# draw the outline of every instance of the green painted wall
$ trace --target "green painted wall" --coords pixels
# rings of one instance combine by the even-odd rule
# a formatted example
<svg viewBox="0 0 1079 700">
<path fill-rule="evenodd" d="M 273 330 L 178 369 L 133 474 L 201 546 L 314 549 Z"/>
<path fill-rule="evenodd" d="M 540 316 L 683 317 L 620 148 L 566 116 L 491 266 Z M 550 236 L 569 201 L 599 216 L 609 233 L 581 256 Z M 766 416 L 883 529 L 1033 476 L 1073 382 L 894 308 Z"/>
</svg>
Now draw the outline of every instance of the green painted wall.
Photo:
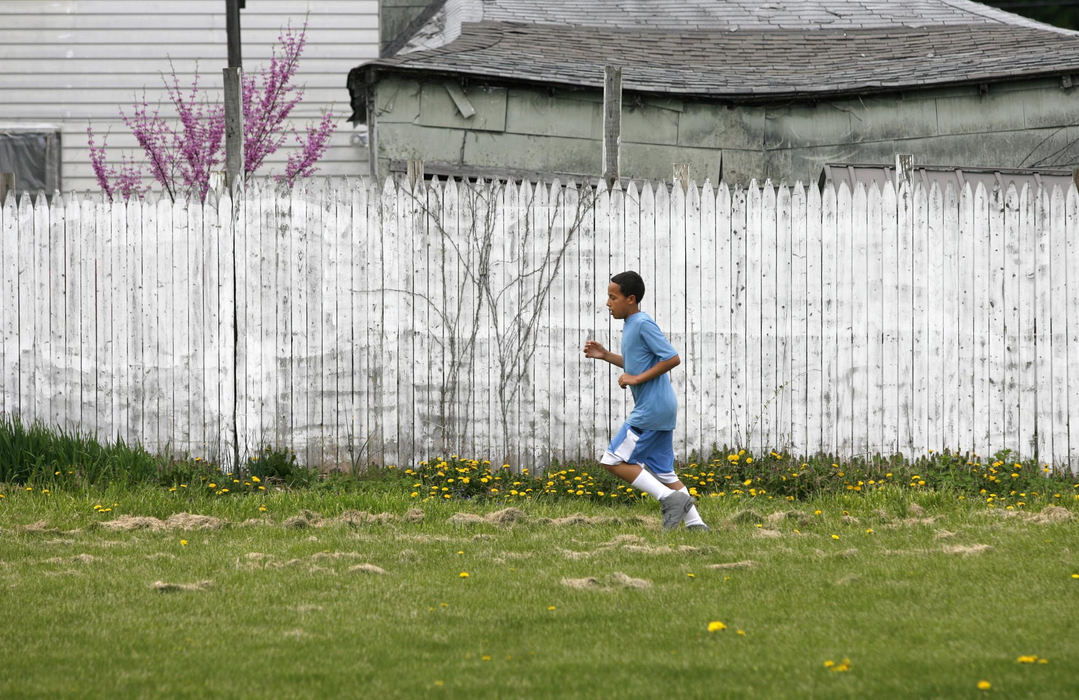
<svg viewBox="0 0 1079 700">
<path fill-rule="evenodd" d="M 622 176 L 638 179 L 670 180 L 674 163 L 688 163 L 693 179 L 718 181 L 721 157 L 724 181 L 744 184 L 753 178 L 787 182 L 816 180 L 825 162 L 892 163 L 896 153 L 913 153 L 916 164 L 1015 167 L 1072 167 L 1079 164 L 1079 88 L 1063 87 L 1060 79 L 994 84 L 982 95 L 977 86 L 923 91 L 901 95 L 770 106 L 728 106 L 716 103 L 624 95 L 621 161 Z M 386 175 L 392 161 L 415 159 L 464 167 L 547 171 L 597 177 L 601 171 L 602 103 L 599 91 L 470 85 L 463 89 L 476 114 L 467 119 L 460 113 L 442 79 L 422 81 L 384 75 L 378 84 L 376 122 L 379 173 Z"/>
</svg>

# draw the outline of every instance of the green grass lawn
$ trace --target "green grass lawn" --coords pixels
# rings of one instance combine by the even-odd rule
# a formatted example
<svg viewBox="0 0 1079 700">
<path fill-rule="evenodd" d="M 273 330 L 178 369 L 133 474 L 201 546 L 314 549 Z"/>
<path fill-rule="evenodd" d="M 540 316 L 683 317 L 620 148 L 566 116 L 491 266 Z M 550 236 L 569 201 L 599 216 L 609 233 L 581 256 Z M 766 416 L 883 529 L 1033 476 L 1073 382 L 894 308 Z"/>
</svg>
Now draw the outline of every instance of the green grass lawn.
<svg viewBox="0 0 1079 700">
<path fill-rule="evenodd" d="M 5 697 L 666 697 L 1079 697 L 1079 534 L 1075 503 L 1008 511 L 943 493 L 892 488 L 791 502 L 763 498 L 701 499 L 701 512 L 714 528 L 707 533 L 661 531 L 655 502 L 605 504 L 537 499 L 503 512 L 507 504 L 458 500 L 418 503 L 405 488 L 373 486 L 341 493 L 308 489 L 181 499 L 164 487 L 29 490 L 11 485 L 0 489 L 0 696 Z M 135 530 L 132 516 L 155 517 Z M 182 511 L 219 520 L 174 517 Z"/>
</svg>

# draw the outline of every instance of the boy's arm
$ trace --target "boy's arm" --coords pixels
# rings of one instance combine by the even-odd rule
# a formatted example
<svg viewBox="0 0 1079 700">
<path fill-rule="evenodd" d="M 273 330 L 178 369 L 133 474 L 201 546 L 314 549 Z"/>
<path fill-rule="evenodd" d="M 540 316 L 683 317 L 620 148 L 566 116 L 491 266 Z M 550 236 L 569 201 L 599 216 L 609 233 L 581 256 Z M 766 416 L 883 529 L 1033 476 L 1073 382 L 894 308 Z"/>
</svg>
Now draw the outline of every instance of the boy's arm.
<svg viewBox="0 0 1079 700">
<path fill-rule="evenodd" d="M 585 356 L 594 359 L 601 359 L 619 367 L 623 367 L 623 357 L 607 350 L 598 342 L 591 340 L 585 342 L 584 352 Z"/>
<path fill-rule="evenodd" d="M 622 374 L 619 380 L 620 387 L 624 387 L 643 384 L 671 370 L 680 364 L 680 357 L 676 355 L 666 360 L 662 360 L 641 374 L 635 375 L 631 375 L 627 373 Z"/>
</svg>

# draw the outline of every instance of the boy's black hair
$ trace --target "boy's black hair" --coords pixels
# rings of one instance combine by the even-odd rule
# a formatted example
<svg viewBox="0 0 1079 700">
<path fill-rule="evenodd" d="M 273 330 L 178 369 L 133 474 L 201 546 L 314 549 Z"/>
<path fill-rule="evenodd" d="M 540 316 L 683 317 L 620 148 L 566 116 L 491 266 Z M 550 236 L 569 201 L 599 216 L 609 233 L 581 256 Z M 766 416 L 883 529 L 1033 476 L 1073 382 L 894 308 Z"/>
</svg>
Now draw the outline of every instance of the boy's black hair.
<svg viewBox="0 0 1079 700">
<path fill-rule="evenodd" d="M 645 294 L 645 284 L 642 277 L 635 271 L 626 271 L 617 274 L 611 277 L 611 281 L 619 286 L 622 295 L 627 297 L 631 295 L 635 296 L 637 304 L 641 302 Z"/>
</svg>

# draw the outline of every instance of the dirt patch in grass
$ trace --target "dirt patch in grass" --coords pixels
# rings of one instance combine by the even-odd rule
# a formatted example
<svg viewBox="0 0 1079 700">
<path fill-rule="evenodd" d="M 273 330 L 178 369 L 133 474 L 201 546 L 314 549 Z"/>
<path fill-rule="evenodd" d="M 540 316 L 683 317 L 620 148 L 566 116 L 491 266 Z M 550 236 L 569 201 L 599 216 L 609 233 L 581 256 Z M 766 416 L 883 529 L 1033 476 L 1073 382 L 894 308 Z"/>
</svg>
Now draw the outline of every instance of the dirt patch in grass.
<svg viewBox="0 0 1079 700">
<path fill-rule="evenodd" d="M 449 517 L 447 521 L 452 524 L 457 525 L 465 525 L 482 524 L 485 522 L 483 517 L 476 514 L 464 512 L 458 512 Z"/>
<path fill-rule="evenodd" d="M 322 520 L 322 516 L 315 512 L 304 509 L 299 514 L 290 517 L 282 522 L 282 527 L 293 529 L 304 529 L 318 525 Z"/>
<path fill-rule="evenodd" d="M 348 568 L 348 573 L 365 574 L 386 575 L 387 571 L 376 565 L 369 563 L 363 563 Z"/>
<path fill-rule="evenodd" d="M 165 530 L 165 522 L 153 516 L 132 516 L 124 515 L 113 519 L 99 522 L 98 526 L 103 529 L 109 531 L 119 531 L 124 532 L 138 530 L 149 530 L 154 531 Z"/>
<path fill-rule="evenodd" d="M 507 507 L 507 508 L 488 514 L 484 519 L 490 523 L 503 525 L 521 522 L 527 522 L 529 518 L 525 512 L 515 507 Z"/>
<path fill-rule="evenodd" d="M 338 552 L 321 552 L 314 554 L 309 558 L 313 561 L 331 561 L 343 559 L 360 559 L 364 558 L 364 555 L 358 552 Z"/>
<path fill-rule="evenodd" d="M 882 525 L 887 529 L 897 529 L 907 527 L 929 526 L 934 524 L 944 516 L 939 515 L 928 517 L 913 517 L 897 519 Z"/>
<path fill-rule="evenodd" d="M 575 578 L 566 578 L 561 581 L 562 585 L 571 588 L 583 590 L 597 590 L 608 591 L 627 588 L 636 589 L 644 589 L 649 588 L 653 585 L 651 581 L 644 579 L 633 578 L 621 572 L 615 572 L 602 578 L 595 577 Z"/>
<path fill-rule="evenodd" d="M 98 557 L 94 557 L 93 555 L 84 553 L 68 557 L 55 557 L 44 560 L 44 563 L 55 564 L 68 563 L 72 562 L 84 564 L 89 564 L 98 560 Z"/>
<path fill-rule="evenodd" d="M 1035 513 L 1027 514 L 1026 518 L 1030 522 L 1037 524 L 1051 524 L 1070 521 L 1075 517 L 1070 511 L 1062 507 L 1053 505 L 1048 505 L 1039 512 Z"/>
<path fill-rule="evenodd" d="M 63 532 L 60 529 L 49 526 L 46 521 L 40 521 L 23 526 L 24 532 L 39 534 L 55 534 Z"/>
<path fill-rule="evenodd" d="M 781 537 L 783 535 L 780 531 L 768 528 L 756 528 L 752 535 L 757 538 L 765 538 L 772 539 Z"/>
<path fill-rule="evenodd" d="M 107 531 L 124 532 L 139 530 L 159 531 L 166 530 L 191 530 L 220 529 L 227 524 L 225 520 L 211 516 L 186 513 L 177 513 L 170 516 L 164 521 L 152 516 L 133 516 L 125 515 L 109 520 L 99 522 L 97 526 Z"/>
<path fill-rule="evenodd" d="M 706 565 L 706 568 L 710 569 L 725 570 L 750 568 L 758 566 L 758 562 L 751 560 L 744 560 L 733 562 L 717 563 Z"/>
<path fill-rule="evenodd" d="M 976 544 L 972 545 L 946 545 L 940 550 L 947 554 L 953 554 L 965 556 L 977 555 L 983 553 L 992 549 L 992 546 L 985 544 Z"/>
<path fill-rule="evenodd" d="M 220 518 L 211 516 L 187 513 L 179 513 L 169 516 L 164 522 L 166 529 L 176 529 L 188 531 L 193 530 L 216 530 L 220 529 L 226 525 L 226 521 Z"/>
<path fill-rule="evenodd" d="M 624 534 L 616 536 L 610 540 L 599 545 L 593 550 L 578 551 L 561 548 L 557 550 L 563 557 L 575 560 L 586 559 L 608 551 L 619 550 L 635 554 L 654 555 L 703 553 L 708 549 L 687 545 L 674 546 L 668 545 L 651 545 L 642 537 L 632 534 Z"/>
<path fill-rule="evenodd" d="M 350 511 L 345 512 L 333 519 L 326 520 L 318 525 L 323 526 L 329 524 L 344 524 L 352 526 L 375 524 L 378 525 L 384 525 L 393 522 L 397 519 L 395 515 L 386 512 L 380 513 L 371 513 L 364 511 Z"/>
<path fill-rule="evenodd" d="M 212 581 L 207 580 L 190 583 L 169 583 L 159 580 L 151 584 L 151 588 L 161 593 L 179 592 L 206 591 L 212 585 Z"/>
<path fill-rule="evenodd" d="M 579 560 L 589 558 L 598 553 L 595 551 L 581 551 L 569 550 L 561 548 L 557 548 L 558 553 L 565 558 L 573 560 Z"/>
</svg>

